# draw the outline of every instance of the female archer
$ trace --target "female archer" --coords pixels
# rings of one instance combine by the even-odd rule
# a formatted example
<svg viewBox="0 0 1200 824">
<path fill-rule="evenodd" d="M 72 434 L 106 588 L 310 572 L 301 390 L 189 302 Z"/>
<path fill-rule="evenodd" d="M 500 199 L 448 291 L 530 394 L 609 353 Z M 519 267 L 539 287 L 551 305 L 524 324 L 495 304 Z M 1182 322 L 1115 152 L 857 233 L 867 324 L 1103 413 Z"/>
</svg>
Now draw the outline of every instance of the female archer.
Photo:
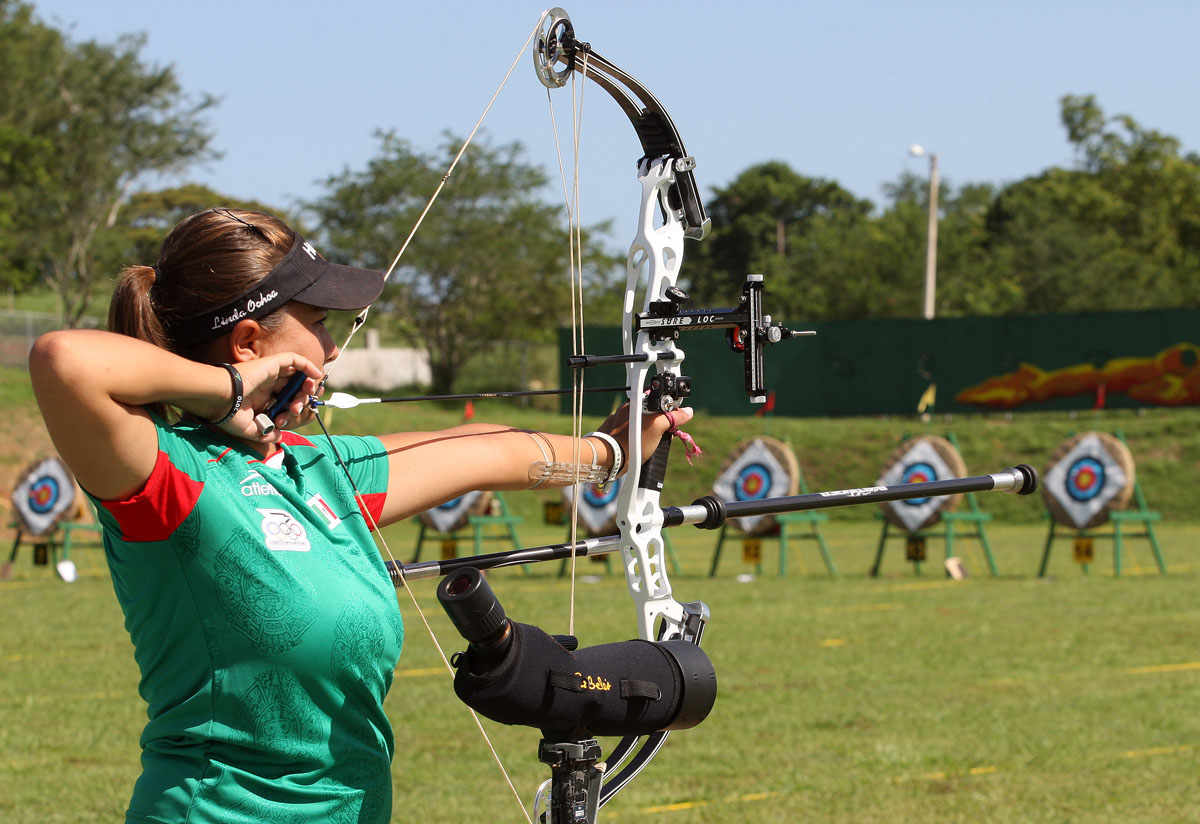
<svg viewBox="0 0 1200 824">
<path fill-rule="evenodd" d="M 97 507 L 114 587 L 133 645 L 149 719 L 142 736 L 142 768 L 126 817 L 130 822 L 387 822 L 391 813 L 390 761 L 395 741 L 382 707 L 403 642 L 403 627 L 390 578 L 369 534 L 370 524 L 388 525 L 475 489 L 507 490 L 532 487 L 531 466 L 537 462 L 570 462 L 578 450 L 570 437 L 485 424 L 466 425 L 439 432 L 308 439 L 289 430 L 312 415 L 304 405 L 338 350 L 324 324 L 328 310 L 362 309 L 381 295 L 382 274 L 329 263 L 307 242 L 272 215 L 215 208 L 186 218 L 169 233 L 155 266 L 131 266 L 122 273 L 110 307 L 109 332 L 76 330 L 45 334 L 30 352 L 30 375 L 52 442 Z M 619 411 L 584 441 L 584 458 L 611 467 L 628 447 L 627 416 Z M 267 428 L 254 423 L 295 374 L 304 375 L 300 392 Z M 674 420 L 648 415 L 641 436 L 647 455 L 674 423 L 685 423 L 691 413 L 681 409 Z"/>
</svg>

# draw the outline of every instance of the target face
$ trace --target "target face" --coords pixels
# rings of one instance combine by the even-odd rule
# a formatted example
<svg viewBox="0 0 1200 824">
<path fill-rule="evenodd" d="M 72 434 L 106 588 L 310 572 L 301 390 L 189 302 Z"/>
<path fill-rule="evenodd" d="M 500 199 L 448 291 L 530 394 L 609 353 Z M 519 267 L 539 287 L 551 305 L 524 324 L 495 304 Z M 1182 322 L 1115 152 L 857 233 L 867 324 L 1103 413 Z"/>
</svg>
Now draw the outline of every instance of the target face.
<svg viewBox="0 0 1200 824">
<path fill-rule="evenodd" d="M 1058 456 L 1044 474 L 1043 493 L 1052 514 L 1059 523 L 1079 529 L 1095 526 L 1107 520 L 1109 509 L 1124 507 L 1132 493 L 1133 479 L 1133 463 L 1127 447 L 1117 439 L 1104 433 L 1090 432 L 1069 440 L 1059 447 Z"/>
<path fill-rule="evenodd" d="M 1101 462 L 1090 456 L 1086 456 L 1077 460 L 1068 468 L 1065 487 L 1068 494 L 1073 500 L 1083 502 L 1091 500 L 1101 493 L 1105 485 L 1105 468 Z"/>
<path fill-rule="evenodd" d="M 785 443 L 771 438 L 757 438 L 736 447 L 713 486 L 713 494 L 725 501 L 752 501 L 797 494 L 799 469 L 793 452 Z M 750 535 L 764 534 L 773 531 L 777 524 L 773 516 L 761 515 L 730 520 L 735 527 Z"/>
<path fill-rule="evenodd" d="M 902 484 L 921 483 L 960 477 L 965 473 L 965 467 L 956 449 L 948 440 L 931 435 L 907 440 L 893 456 L 878 482 L 880 485 L 891 486 Z M 887 520 L 911 533 L 937 522 L 946 508 L 952 505 L 952 496 L 918 498 L 889 502 L 881 505 Z"/>
<path fill-rule="evenodd" d="M 476 490 L 421 513 L 418 518 L 427 526 L 443 534 L 457 531 L 468 525 L 470 516 L 483 513 L 490 504 L 491 494 Z"/>
<path fill-rule="evenodd" d="M 617 498 L 623 479 L 619 479 L 600 490 L 597 484 L 582 484 L 582 491 L 579 504 L 579 519 L 590 536 L 594 537 L 614 533 L 617 529 L 616 521 L 617 511 Z M 575 486 L 567 486 L 562 489 L 564 504 L 569 513 L 573 503 Z"/>
<path fill-rule="evenodd" d="M 771 474 L 773 468 L 761 462 L 755 462 L 741 468 L 733 485 L 735 499 L 739 501 L 757 500 L 767 498 L 773 484 Z"/>
<path fill-rule="evenodd" d="M 59 521 L 73 509 L 76 498 L 74 482 L 66 468 L 58 458 L 51 457 L 42 460 L 27 471 L 12 493 L 14 512 L 22 523 L 22 529 L 37 537 L 51 531 Z"/>
</svg>

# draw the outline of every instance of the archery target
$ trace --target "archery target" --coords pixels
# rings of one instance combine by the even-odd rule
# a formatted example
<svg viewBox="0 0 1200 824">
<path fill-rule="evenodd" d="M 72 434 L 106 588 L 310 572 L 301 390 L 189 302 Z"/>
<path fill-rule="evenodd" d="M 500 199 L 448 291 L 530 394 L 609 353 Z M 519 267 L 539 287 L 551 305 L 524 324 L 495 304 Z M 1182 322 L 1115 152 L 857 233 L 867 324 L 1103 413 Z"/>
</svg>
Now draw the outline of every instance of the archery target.
<svg viewBox="0 0 1200 824">
<path fill-rule="evenodd" d="M 583 494 L 579 496 L 579 518 L 590 537 L 614 534 L 617 530 L 617 495 L 621 490 L 621 478 L 606 486 L 603 490 L 597 488 L 597 484 L 578 484 L 583 490 Z M 562 490 L 563 504 L 569 514 L 575 497 L 575 486 L 564 486 Z"/>
<path fill-rule="evenodd" d="M 941 480 L 963 477 L 966 473 L 965 463 L 955 446 L 945 438 L 927 435 L 906 440 L 889 457 L 878 483 L 885 486 Z M 961 496 L 955 495 L 886 502 L 881 505 L 884 517 L 891 524 L 902 528 L 911 533 L 935 524 L 940 520 L 943 513 L 956 507 Z"/>
<path fill-rule="evenodd" d="M 36 536 L 42 536 L 52 531 L 60 520 L 75 511 L 76 493 L 74 480 L 65 466 L 57 457 L 48 457 L 37 462 L 24 473 L 11 495 L 14 512 L 20 522 L 22 530 Z"/>
<path fill-rule="evenodd" d="M 752 501 L 798 494 L 799 465 L 794 453 L 786 443 L 769 437 L 759 437 L 742 443 L 735 447 L 721 469 L 713 486 L 713 494 L 724 501 Z M 778 526 L 776 519 L 769 514 L 730 519 L 729 523 L 747 535 L 761 535 L 773 532 Z"/>
<path fill-rule="evenodd" d="M 1086 432 L 1064 441 L 1053 454 L 1043 476 L 1042 493 L 1052 517 L 1060 524 L 1078 529 L 1094 527 L 1108 520 L 1110 510 L 1124 508 L 1132 497 L 1135 478 L 1134 462 L 1128 447 L 1117 438 L 1102 432 Z"/>
<path fill-rule="evenodd" d="M 476 490 L 418 514 L 421 522 L 427 527 L 444 534 L 455 532 L 466 527 L 471 516 L 486 514 L 491 504 L 492 496 L 490 492 Z"/>
</svg>

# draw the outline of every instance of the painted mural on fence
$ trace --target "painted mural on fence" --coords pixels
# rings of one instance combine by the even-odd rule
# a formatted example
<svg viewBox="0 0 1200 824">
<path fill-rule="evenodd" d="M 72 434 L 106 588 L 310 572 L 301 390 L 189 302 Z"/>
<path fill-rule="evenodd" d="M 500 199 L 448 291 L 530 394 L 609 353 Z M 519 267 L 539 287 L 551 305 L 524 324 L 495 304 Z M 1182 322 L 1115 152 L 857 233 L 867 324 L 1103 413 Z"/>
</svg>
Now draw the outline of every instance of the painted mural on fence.
<svg viewBox="0 0 1200 824">
<path fill-rule="evenodd" d="M 1124 357 L 1111 359 L 1100 366 L 1084 363 L 1047 371 L 1031 363 L 1023 363 L 1016 371 L 991 377 L 958 393 L 955 400 L 965 404 L 1008 409 L 1031 403 L 1069 396 L 1094 396 L 1096 407 L 1104 407 L 1107 396 L 1122 394 L 1140 403 L 1162 406 L 1200 405 L 1200 346 L 1182 341 L 1167 348 L 1152 357 Z"/>
</svg>

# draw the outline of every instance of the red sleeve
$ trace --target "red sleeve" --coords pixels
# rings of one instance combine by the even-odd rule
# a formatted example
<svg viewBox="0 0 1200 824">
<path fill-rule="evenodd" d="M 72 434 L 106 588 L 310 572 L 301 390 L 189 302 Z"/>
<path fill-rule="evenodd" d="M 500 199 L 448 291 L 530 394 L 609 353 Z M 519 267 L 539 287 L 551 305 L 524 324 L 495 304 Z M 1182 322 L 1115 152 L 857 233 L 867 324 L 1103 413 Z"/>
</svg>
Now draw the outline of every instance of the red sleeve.
<svg viewBox="0 0 1200 824">
<path fill-rule="evenodd" d="M 110 513 L 120 528 L 122 540 L 132 542 L 165 541 L 191 513 L 203 488 L 203 483 L 195 480 L 171 463 L 166 453 L 160 450 L 154 467 L 143 488 L 126 500 L 102 501 L 98 504 Z"/>
<path fill-rule="evenodd" d="M 360 510 L 363 514 L 369 528 L 374 532 L 382 513 L 383 507 L 386 500 L 386 492 L 379 493 L 363 493 L 357 496 Z"/>
<path fill-rule="evenodd" d="M 304 446 L 313 448 L 317 448 L 313 442 L 303 436 L 285 429 L 282 433 L 281 443 L 286 445 L 295 446 Z"/>
</svg>

